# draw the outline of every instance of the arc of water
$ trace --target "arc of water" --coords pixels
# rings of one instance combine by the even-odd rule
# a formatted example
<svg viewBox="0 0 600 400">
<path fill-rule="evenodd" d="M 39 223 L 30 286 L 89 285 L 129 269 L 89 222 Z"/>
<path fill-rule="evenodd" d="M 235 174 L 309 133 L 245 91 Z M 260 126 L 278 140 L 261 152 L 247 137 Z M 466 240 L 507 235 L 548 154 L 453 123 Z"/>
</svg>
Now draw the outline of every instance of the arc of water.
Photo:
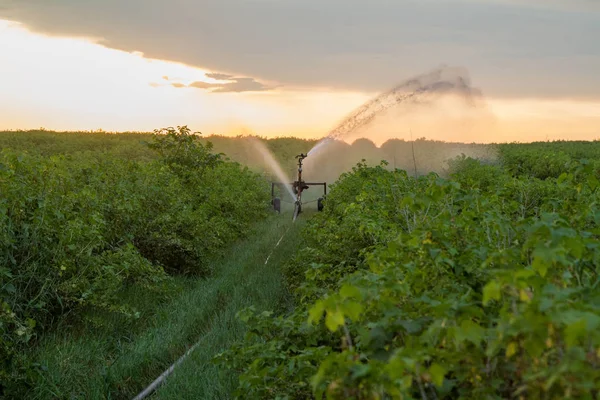
<svg viewBox="0 0 600 400">
<path fill-rule="evenodd" d="M 359 128 L 368 124 L 377 116 L 393 106 L 403 103 L 417 103 L 430 101 L 446 93 L 453 92 L 459 94 L 469 102 L 473 102 L 473 97 L 476 93 L 469 85 L 466 78 L 457 73 L 455 77 L 444 77 L 456 71 L 452 68 L 442 67 L 431 72 L 408 80 L 366 102 L 351 113 L 310 150 L 308 154 L 314 153 L 331 141 L 345 136 Z"/>
<path fill-rule="evenodd" d="M 255 138 L 251 138 L 251 142 L 255 148 L 262 156 L 265 164 L 277 177 L 281 182 L 285 183 L 284 187 L 285 187 L 292 200 L 292 201 L 296 202 L 296 197 L 292 190 L 291 186 L 287 184 L 291 182 L 289 177 L 284 173 L 279 164 L 275 159 L 272 154 L 266 146 L 259 140 Z"/>
</svg>

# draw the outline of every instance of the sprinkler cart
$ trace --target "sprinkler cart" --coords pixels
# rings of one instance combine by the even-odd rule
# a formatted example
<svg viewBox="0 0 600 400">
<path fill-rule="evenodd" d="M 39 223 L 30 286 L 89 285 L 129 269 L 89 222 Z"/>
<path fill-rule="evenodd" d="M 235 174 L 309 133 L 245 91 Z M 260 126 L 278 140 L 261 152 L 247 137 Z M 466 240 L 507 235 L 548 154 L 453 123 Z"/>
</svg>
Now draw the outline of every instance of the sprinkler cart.
<svg viewBox="0 0 600 400">
<path fill-rule="evenodd" d="M 304 190 L 309 189 L 310 186 L 323 186 L 323 197 L 319 197 L 317 200 L 317 207 L 318 211 L 322 211 L 324 206 L 323 200 L 327 193 L 327 186 L 326 182 L 305 182 L 302 178 L 302 171 L 303 161 L 308 155 L 302 153 L 294 158 L 298 159 L 298 176 L 297 180 L 291 183 L 277 182 L 272 182 L 272 203 L 275 211 L 280 212 L 281 210 L 281 199 L 275 196 L 275 186 L 280 186 L 291 185 L 293 193 L 296 197 L 294 203 L 294 208 L 293 219 L 295 220 L 302 211 L 302 194 Z"/>
</svg>

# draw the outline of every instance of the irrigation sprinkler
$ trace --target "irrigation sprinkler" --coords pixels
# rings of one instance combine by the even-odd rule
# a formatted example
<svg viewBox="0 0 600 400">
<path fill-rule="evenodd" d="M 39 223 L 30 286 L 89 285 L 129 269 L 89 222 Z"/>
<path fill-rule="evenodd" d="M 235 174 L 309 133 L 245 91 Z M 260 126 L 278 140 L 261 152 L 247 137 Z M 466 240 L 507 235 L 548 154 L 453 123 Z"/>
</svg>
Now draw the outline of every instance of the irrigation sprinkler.
<svg viewBox="0 0 600 400">
<path fill-rule="evenodd" d="M 291 185 L 293 193 L 295 197 L 293 219 L 294 221 L 302 211 L 302 195 L 303 191 L 308 189 L 312 186 L 323 186 L 323 197 L 319 197 L 317 200 L 317 207 L 318 211 L 322 211 L 324 206 L 323 200 L 327 193 L 327 186 L 326 182 L 305 182 L 302 177 L 303 168 L 303 160 L 308 156 L 302 153 L 295 157 L 298 161 L 298 174 L 297 180 L 291 183 L 277 182 L 272 182 L 272 188 L 271 192 L 272 198 L 272 203 L 275 211 L 281 213 L 281 199 L 275 196 L 275 187 L 277 186 L 281 187 L 287 185 Z"/>
</svg>

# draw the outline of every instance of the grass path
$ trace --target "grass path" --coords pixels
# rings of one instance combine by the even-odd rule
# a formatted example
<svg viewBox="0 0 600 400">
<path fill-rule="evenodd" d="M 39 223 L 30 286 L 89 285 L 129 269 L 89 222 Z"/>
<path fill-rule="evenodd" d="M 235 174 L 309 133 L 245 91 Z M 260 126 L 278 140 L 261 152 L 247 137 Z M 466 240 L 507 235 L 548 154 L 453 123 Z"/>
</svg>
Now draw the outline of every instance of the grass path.
<svg viewBox="0 0 600 400">
<path fill-rule="evenodd" d="M 244 328 L 235 318 L 236 313 L 244 307 L 253 305 L 259 309 L 272 309 L 277 306 L 284 307 L 289 298 L 286 293 L 280 266 L 296 250 L 299 231 L 306 218 L 291 222 L 291 215 L 275 216 L 260 224 L 253 235 L 230 248 L 222 259 L 215 261 L 213 277 L 185 283 L 185 289 L 175 299 L 159 306 L 145 326 L 134 334 L 125 334 L 115 325 L 110 334 L 102 330 L 95 334 L 59 333 L 50 338 L 36 351 L 39 363 L 48 367 L 32 391 L 32 399 L 58 398 L 81 399 L 131 399 L 147 386 L 197 341 L 201 343 L 190 356 L 175 372 L 153 397 L 168 398 L 227 399 L 238 378 L 225 375 L 207 360 L 244 334 Z M 270 257 L 269 264 L 263 264 L 285 231 L 287 235 Z"/>
<path fill-rule="evenodd" d="M 303 224 L 305 219 L 298 219 L 272 254 L 267 265 L 263 265 L 270 251 L 257 251 L 250 246 L 228 260 L 230 272 L 223 281 L 221 288 L 227 295 L 226 303 L 211 320 L 195 351 L 190 354 L 157 392 L 155 398 L 164 399 L 229 399 L 237 383 L 237 376 L 232 376 L 230 371 L 224 371 L 211 362 L 212 357 L 228 347 L 233 342 L 244 337 L 245 328 L 235 317 L 236 313 L 247 306 L 253 305 L 259 310 L 271 310 L 284 308 L 290 297 L 285 291 L 281 274 L 281 265 L 295 252 L 298 242 L 299 226 Z M 285 215 L 286 225 L 292 225 Z M 279 232 L 274 236 L 281 236 Z"/>
</svg>

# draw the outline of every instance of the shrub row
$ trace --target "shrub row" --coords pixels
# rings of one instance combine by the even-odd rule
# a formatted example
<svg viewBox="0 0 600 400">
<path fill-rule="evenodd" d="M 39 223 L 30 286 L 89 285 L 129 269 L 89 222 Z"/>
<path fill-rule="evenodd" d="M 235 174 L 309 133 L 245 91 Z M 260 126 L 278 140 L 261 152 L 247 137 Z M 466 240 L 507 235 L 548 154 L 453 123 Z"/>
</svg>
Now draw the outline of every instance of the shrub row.
<svg viewBox="0 0 600 400">
<path fill-rule="evenodd" d="M 183 273 L 201 275 L 210 273 L 209 259 L 227 244 L 246 234 L 254 223 L 266 215 L 268 195 L 267 184 L 260 177 L 237 164 L 225 161 L 207 145 L 199 144 L 198 137 L 183 128 L 158 131 L 148 145 L 158 154 L 157 161 L 132 161 L 96 152 L 85 152 L 47 157 L 5 150 L 0 153 L 0 377 L 6 392 L 21 379 L 25 379 L 28 366 L 20 357 L 19 350 L 34 343 L 40 334 L 68 315 L 77 318 L 78 310 L 94 308 L 135 318 L 138 312 L 125 302 L 121 294 L 133 285 L 161 294 L 168 286 L 170 275 Z"/>
<path fill-rule="evenodd" d="M 597 170 L 593 163 L 572 162 L 542 179 L 465 158 L 452 163 L 453 175 L 447 180 L 433 174 L 414 179 L 404 171 L 358 165 L 351 173 L 345 174 L 326 199 L 325 211 L 313 218 L 305 232 L 306 249 L 302 249 L 287 270 L 288 281 L 296 296 L 297 308 L 289 315 L 256 314 L 249 308 L 239 316 L 250 325 L 247 339 L 220 355 L 216 360 L 240 373 L 239 397 L 274 399 L 409 399 L 598 398 L 600 385 L 600 256 L 599 231 L 600 215 Z"/>
</svg>

